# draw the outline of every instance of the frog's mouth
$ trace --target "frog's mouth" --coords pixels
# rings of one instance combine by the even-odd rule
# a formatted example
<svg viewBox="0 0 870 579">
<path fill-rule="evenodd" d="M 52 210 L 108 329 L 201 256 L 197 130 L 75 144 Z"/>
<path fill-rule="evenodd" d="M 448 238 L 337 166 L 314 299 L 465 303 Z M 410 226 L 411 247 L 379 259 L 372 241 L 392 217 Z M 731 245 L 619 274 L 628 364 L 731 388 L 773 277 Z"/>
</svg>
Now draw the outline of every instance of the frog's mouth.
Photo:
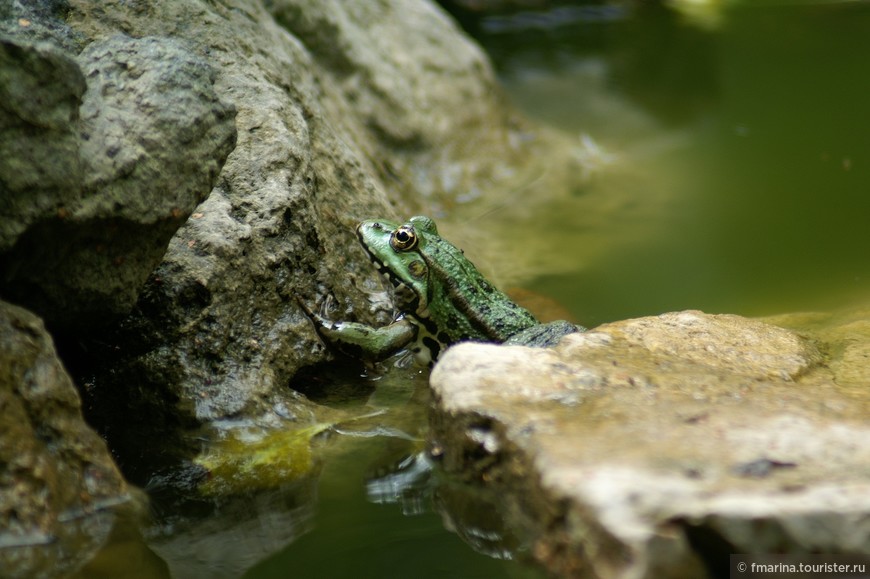
<svg viewBox="0 0 870 579">
<path fill-rule="evenodd" d="M 400 309 L 417 313 L 422 309 L 426 307 L 421 305 L 420 296 L 402 280 L 393 273 L 368 247 L 363 241 L 361 233 L 360 240 L 362 246 L 370 260 L 382 277 L 388 281 L 393 287 L 396 304 Z"/>
</svg>

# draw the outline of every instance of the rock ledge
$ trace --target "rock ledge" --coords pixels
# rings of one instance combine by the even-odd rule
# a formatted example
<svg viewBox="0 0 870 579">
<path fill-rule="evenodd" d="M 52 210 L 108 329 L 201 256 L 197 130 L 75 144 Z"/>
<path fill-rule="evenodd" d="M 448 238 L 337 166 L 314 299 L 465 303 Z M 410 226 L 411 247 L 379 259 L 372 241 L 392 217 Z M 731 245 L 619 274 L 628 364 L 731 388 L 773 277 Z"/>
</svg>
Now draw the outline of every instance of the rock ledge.
<svg viewBox="0 0 870 579">
<path fill-rule="evenodd" d="M 839 385 L 824 359 L 814 343 L 789 330 L 738 316 L 680 312 L 604 325 L 587 333 L 567 336 L 557 348 L 546 350 L 465 343 L 449 350 L 432 373 L 431 384 L 436 398 L 432 433 L 446 469 L 498 491 L 508 524 L 528 537 L 532 555 L 553 572 L 565 576 L 604 577 L 701 577 L 727 568 L 729 553 L 870 553 L 870 422 L 870 393 Z"/>
</svg>

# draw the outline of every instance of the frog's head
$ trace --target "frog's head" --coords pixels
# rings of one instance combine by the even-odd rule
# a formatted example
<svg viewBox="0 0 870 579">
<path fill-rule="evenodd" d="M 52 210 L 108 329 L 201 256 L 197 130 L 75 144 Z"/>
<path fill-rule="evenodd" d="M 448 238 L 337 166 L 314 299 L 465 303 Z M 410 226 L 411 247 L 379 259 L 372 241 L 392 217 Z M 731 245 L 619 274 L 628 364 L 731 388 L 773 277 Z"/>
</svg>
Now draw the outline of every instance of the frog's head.
<svg viewBox="0 0 870 579">
<path fill-rule="evenodd" d="M 360 241 L 381 273 L 385 275 L 395 287 L 397 304 L 400 308 L 419 313 L 425 312 L 429 304 L 428 268 L 422 253 L 423 248 L 437 236 L 437 231 L 434 221 L 427 217 L 415 216 L 403 224 L 382 220 L 364 221 L 357 226 L 357 233 Z"/>
</svg>

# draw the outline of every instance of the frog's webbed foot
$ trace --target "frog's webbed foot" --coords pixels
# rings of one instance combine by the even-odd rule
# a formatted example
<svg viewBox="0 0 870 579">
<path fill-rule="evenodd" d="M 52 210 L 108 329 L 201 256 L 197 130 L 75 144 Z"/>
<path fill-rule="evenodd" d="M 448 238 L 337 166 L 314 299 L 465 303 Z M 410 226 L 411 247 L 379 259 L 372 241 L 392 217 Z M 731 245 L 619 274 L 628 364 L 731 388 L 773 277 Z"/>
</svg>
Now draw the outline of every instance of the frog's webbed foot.
<svg viewBox="0 0 870 579">
<path fill-rule="evenodd" d="M 357 322 L 333 322 L 320 313 L 316 313 L 297 296 L 296 300 L 302 310 L 311 321 L 318 335 L 326 345 L 354 358 L 375 361 L 384 360 L 416 339 L 417 327 L 406 320 L 400 319 L 386 326 L 376 328 Z M 325 314 L 326 302 L 320 309 Z"/>
<path fill-rule="evenodd" d="M 313 324 L 319 336 L 320 334 L 320 328 L 331 327 L 333 323 L 328 317 L 329 305 L 331 298 L 327 297 L 318 307 L 319 312 L 314 311 L 299 295 L 294 296 L 296 302 L 300 308 Z"/>
</svg>

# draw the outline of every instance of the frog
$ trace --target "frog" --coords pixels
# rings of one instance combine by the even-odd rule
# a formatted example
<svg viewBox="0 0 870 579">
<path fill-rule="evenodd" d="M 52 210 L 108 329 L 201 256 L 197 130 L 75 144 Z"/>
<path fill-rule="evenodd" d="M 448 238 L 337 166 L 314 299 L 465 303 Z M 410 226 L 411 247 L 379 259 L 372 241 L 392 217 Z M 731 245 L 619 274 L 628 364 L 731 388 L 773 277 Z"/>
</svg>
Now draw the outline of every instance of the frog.
<svg viewBox="0 0 870 579">
<path fill-rule="evenodd" d="M 482 342 L 539 347 L 553 346 L 569 333 L 580 332 L 586 329 L 564 320 L 542 323 L 529 311 L 516 303 L 486 279 L 460 249 L 439 235 L 436 224 L 430 217 L 418 215 L 402 223 L 380 219 L 362 221 L 355 227 L 358 240 L 374 265 L 393 287 L 394 301 L 398 314 L 392 323 L 378 328 L 357 322 L 334 322 L 308 308 L 300 302 L 322 340 L 345 354 L 371 361 L 382 361 L 402 350 L 410 350 L 418 364 L 431 367 L 449 346 L 462 342 Z"/>
</svg>

